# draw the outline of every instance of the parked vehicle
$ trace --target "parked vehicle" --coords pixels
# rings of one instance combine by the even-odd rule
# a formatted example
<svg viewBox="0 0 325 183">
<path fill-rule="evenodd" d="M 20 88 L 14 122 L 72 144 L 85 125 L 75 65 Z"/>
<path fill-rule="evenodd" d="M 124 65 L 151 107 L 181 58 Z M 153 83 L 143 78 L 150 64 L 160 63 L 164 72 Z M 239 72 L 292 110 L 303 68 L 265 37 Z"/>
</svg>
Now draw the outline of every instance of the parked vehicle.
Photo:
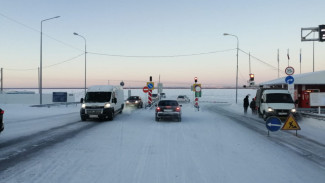
<svg viewBox="0 0 325 183">
<path fill-rule="evenodd" d="M 140 96 L 130 96 L 126 101 L 126 107 L 133 107 L 142 108 L 143 106 L 143 102 Z"/>
<path fill-rule="evenodd" d="M 188 103 L 190 102 L 189 96 L 188 98 L 186 95 L 180 95 L 177 97 L 177 101 L 180 103 L 185 103 L 183 102 Z"/>
<path fill-rule="evenodd" d="M 282 89 L 273 89 L 261 88 L 257 90 L 256 97 L 256 105 L 259 116 L 260 116 L 265 120 L 270 116 L 274 116 L 282 118 L 286 118 L 291 114 L 295 115 L 296 117 L 296 113 L 295 104 L 288 90 Z"/>
<path fill-rule="evenodd" d="M 103 120 L 106 119 L 113 120 L 114 116 L 119 113 L 122 113 L 122 111 L 124 107 L 124 95 L 123 88 L 120 86 L 104 85 L 99 85 L 97 86 L 93 86 L 89 87 L 86 94 L 84 100 L 82 97 L 81 101 L 82 105 L 80 112 L 81 120 L 84 121 L 88 119 L 89 118 L 99 118 Z"/>
<path fill-rule="evenodd" d="M 4 109 L 3 111 L 0 107 L 0 131 L 1 133 L 4 129 L 4 125 L 3 121 Z"/>
<path fill-rule="evenodd" d="M 159 98 L 158 94 L 152 94 L 152 100 L 153 102 L 158 100 Z"/>
<path fill-rule="evenodd" d="M 166 94 L 164 93 L 160 93 L 160 98 L 166 98 Z"/>
<path fill-rule="evenodd" d="M 183 105 L 179 105 L 177 101 L 175 100 L 160 100 L 158 104 L 155 111 L 155 120 L 158 121 L 163 118 L 166 118 L 177 119 L 180 123 L 181 119 L 181 106 Z"/>
</svg>

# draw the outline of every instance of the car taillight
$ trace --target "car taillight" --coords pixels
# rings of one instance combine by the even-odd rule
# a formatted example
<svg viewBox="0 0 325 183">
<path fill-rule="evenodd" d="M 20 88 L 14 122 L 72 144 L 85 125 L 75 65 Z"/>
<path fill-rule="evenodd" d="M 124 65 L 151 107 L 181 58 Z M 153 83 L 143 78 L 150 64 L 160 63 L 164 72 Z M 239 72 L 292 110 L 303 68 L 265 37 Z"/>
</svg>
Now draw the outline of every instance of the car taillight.
<svg viewBox="0 0 325 183">
<path fill-rule="evenodd" d="M 0 114 L 4 114 L 4 110 L 1 110 Z"/>
<path fill-rule="evenodd" d="M 161 110 L 160 107 L 157 107 L 156 110 L 156 112 L 159 112 Z"/>
<path fill-rule="evenodd" d="M 179 108 L 178 106 L 176 109 L 177 112 L 180 112 L 181 110 L 180 106 Z"/>
</svg>

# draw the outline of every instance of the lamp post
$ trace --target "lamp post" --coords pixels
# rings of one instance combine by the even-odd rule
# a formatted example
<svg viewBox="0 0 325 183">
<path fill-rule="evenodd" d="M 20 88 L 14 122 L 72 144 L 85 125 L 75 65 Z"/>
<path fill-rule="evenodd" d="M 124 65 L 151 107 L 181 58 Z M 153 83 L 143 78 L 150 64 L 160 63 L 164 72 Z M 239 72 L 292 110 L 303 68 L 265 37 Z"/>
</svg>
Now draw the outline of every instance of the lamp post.
<svg viewBox="0 0 325 183">
<path fill-rule="evenodd" d="M 85 79 L 84 83 L 85 82 L 84 89 L 85 95 L 86 93 L 86 87 L 87 89 L 86 84 L 86 56 L 87 52 L 86 47 L 86 41 L 85 37 L 82 37 L 84 36 L 77 34 L 79 33 L 74 32 L 73 34 L 77 36 L 79 36 L 84 39 L 85 43 L 85 50 L 84 48 L 85 56 Z"/>
<path fill-rule="evenodd" d="M 237 36 L 235 35 L 230 34 L 226 33 L 222 34 L 225 36 L 231 36 L 236 37 L 237 41 L 237 58 L 236 73 L 236 103 L 237 105 L 237 101 L 238 89 L 238 58 L 239 44 L 239 40 Z"/>
<path fill-rule="evenodd" d="M 61 16 L 56 16 L 54 17 L 42 20 L 41 22 L 41 26 L 40 41 L 40 66 L 39 81 L 39 88 L 40 100 L 40 104 L 42 104 L 42 26 L 43 22 L 53 19 L 58 18 Z"/>
</svg>

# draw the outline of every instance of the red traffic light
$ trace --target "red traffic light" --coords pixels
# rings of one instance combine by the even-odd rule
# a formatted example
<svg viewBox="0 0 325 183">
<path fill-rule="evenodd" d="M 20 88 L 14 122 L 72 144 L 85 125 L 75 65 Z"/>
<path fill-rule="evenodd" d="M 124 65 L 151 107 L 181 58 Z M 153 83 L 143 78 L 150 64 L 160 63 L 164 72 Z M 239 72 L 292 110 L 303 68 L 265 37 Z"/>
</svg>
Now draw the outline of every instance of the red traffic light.
<svg viewBox="0 0 325 183">
<path fill-rule="evenodd" d="M 254 74 L 249 74 L 250 78 L 250 81 L 254 81 Z"/>
</svg>

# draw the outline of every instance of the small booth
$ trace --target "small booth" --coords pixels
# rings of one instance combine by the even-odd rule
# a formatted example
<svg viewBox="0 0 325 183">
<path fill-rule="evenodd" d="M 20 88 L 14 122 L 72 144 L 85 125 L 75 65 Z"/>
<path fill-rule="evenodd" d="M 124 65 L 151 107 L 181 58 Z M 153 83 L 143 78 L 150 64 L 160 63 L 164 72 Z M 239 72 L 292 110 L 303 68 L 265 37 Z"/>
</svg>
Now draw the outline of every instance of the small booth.
<svg viewBox="0 0 325 183">
<path fill-rule="evenodd" d="M 311 73 L 295 74 L 291 76 L 294 78 L 294 82 L 289 86 L 294 89 L 293 90 L 293 99 L 298 102 L 297 103 L 297 107 L 300 108 L 311 108 L 310 101 L 310 94 L 316 92 L 325 92 L 325 71 L 309 72 Z M 261 85 L 272 88 L 283 88 L 288 89 L 288 85 L 285 80 L 286 77 L 282 77 L 277 79 L 261 83 L 260 85 Z"/>
</svg>

